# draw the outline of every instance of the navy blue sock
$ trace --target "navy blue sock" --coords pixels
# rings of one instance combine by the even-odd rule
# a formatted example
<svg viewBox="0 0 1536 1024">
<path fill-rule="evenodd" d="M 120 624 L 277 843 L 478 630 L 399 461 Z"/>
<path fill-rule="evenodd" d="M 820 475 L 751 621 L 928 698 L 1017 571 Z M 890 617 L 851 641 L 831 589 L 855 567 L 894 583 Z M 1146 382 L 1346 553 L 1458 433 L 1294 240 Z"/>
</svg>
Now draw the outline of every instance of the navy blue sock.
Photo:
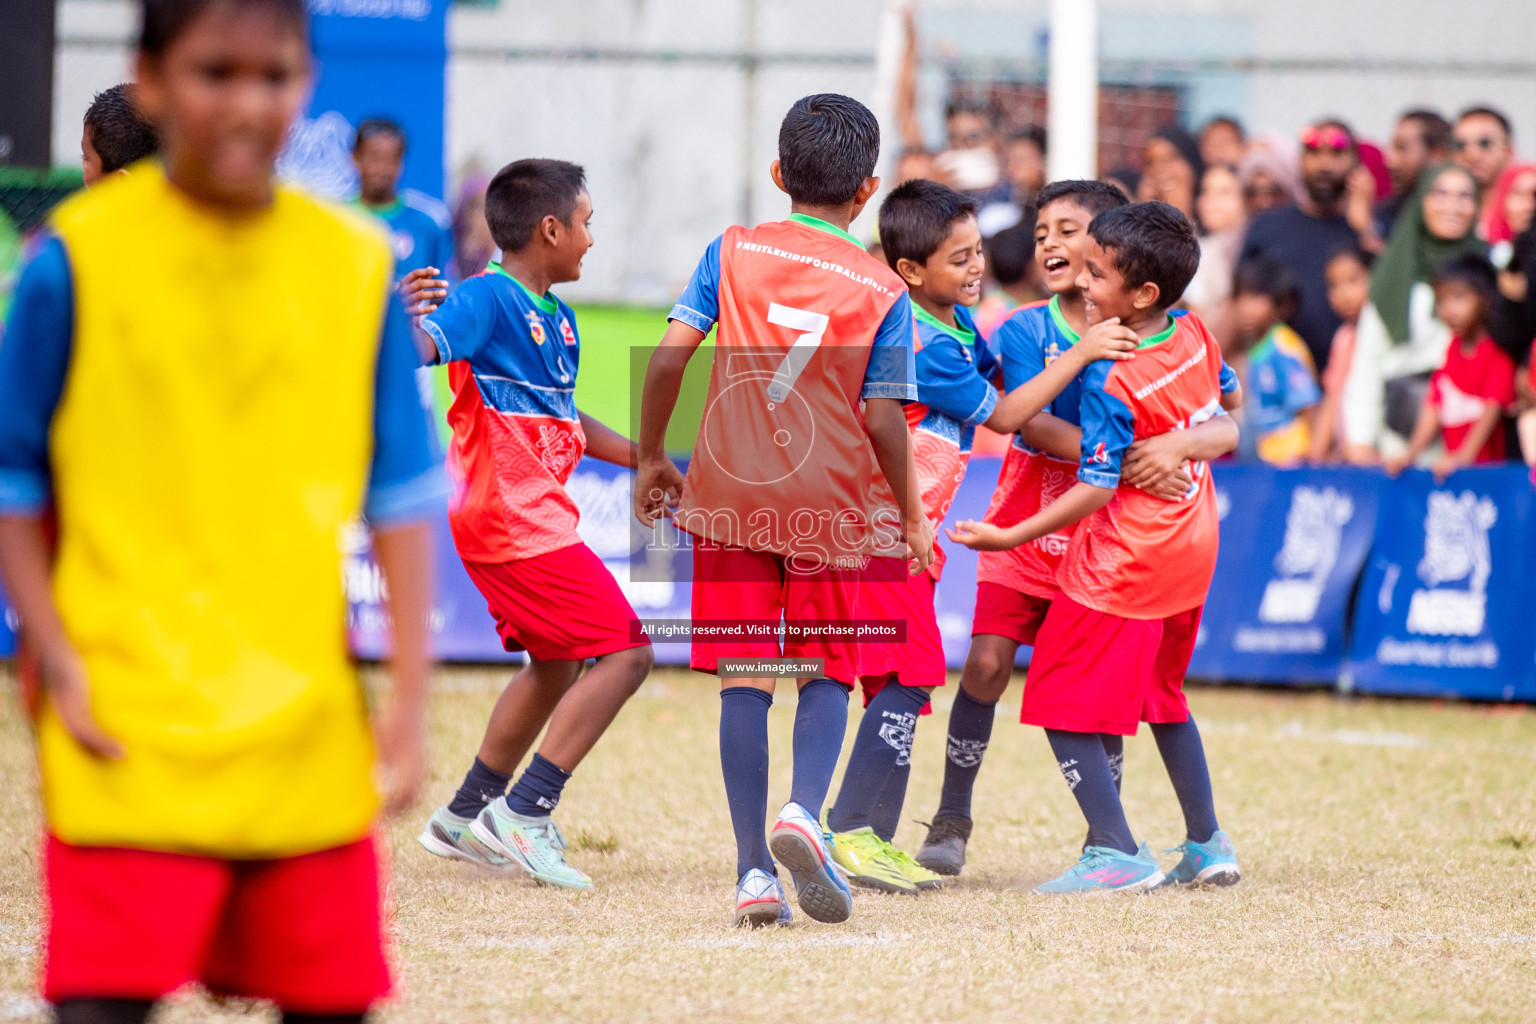
<svg viewBox="0 0 1536 1024">
<path fill-rule="evenodd" d="M 1088 845 L 1112 848 L 1128 854 L 1135 854 L 1137 849 L 1115 788 L 1108 757 L 1098 734 L 1071 732 L 1047 729 L 1046 734 L 1059 766 L 1089 825 Z"/>
<path fill-rule="evenodd" d="M 800 688 L 793 735 L 793 753 L 794 759 L 790 800 L 799 804 L 813 817 L 819 817 L 838 759 L 847 725 L 848 691 L 843 685 L 830 679 L 812 679 Z"/>
<path fill-rule="evenodd" d="M 727 798 L 738 851 L 737 874 L 738 879 L 753 867 L 773 873 L 773 861 L 766 842 L 769 764 L 768 714 L 773 702 L 772 694 L 750 687 L 728 687 L 721 690 L 721 711 L 719 737 L 721 761 Z"/>
<path fill-rule="evenodd" d="M 1116 734 L 1100 733 L 1099 738 L 1107 757 L 1117 794 L 1122 791 L 1124 737 Z"/>
<path fill-rule="evenodd" d="M 1187 836 L 1191 841 L 1206 843 L 1219 828 L 1214 808 L 1212 788 L 1202 742 L 1195 720 L 1191 718 L 1181 723 L 1152 724 L 1151 728 L 1186 821 Z"/>
<path fill-rule="evenodd" d="M 476 756 L 471 768 L 448 806 L 449 812 L 464 818 L 473 818 L 479 815 L 485 805 L 503 795 L 506 791 L 511 776 L 489 768 Z"/>
<path fill-rule="evenodd" d="M 882 801 L 893 772 L 904 768 L 909 771 L 912 740 L 919 712 L 929 699 L 923 689 L 903 686 L 893 681 L 886 685 L 870 700 L 859 726 L 839 793 L 828 817 L 828 824 L 833 832 L 844 832 L 872 826 L 875 807 Z M 899 801 L 894 809 L 883 808 L 882 824 L 890 823 L 892 834 L 901 809 Z M 904 783 L 900 796 L 904 798 Z"/>
<path fill-rule="evenodd" d="M 529 817 L 538 817 L 550 814 L 557 806 L 564 786 L 572 774 L 557 766 L 536 752 L 529 765 L 507 794 L 507 804 L 514 813 Z"/>
<path fill-rule="evenodd" d="M 944 779 L 937 816 L 948 816 L 969 819 L 971 815 L 971 802 L 975 781 L 991 735 L 996 712 L 996 703 L 978 701 L 961 687 L 957 693 L 949 719 Z"/>
</svg>

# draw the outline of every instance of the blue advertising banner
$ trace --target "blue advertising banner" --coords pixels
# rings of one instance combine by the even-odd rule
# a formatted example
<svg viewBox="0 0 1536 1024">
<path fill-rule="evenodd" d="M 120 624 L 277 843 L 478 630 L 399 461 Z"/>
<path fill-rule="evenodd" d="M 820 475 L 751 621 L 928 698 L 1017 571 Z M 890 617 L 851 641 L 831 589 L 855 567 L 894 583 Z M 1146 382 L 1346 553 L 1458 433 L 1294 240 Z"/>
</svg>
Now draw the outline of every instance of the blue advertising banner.
<svg viewBox="0 0 1536 1024">
<path fill-rule="evenodd" d="M 15 611 L 9 606 L 3 587 L 0 587 L 0 657 L 9 657 L 15 653 L 16 633 L 18 623 Z"/>
<path fill-rule="evenodd" d="M 1536 586 L 1533 580 L 1533 490 L 1525 467 L 1494 467 L 1460 471 L 1439 486 L 1426 471 L 1411 471 L 1384 490 L 1378 517 L 1376 544 L 1365 573 L 1356 610 L 1350 665 L 1355 688 L 1364 692 L 1536 701 L 1536 629 L 1531 628 Z"/>
<path fill-rule="evenodd" d="M 1386 482 L 1380 473 L 1344 467 L 1279 470 L 1263 464 L 1221 463 L 1212 467 L 1222 525 L 1218 560 L 1189 674 L 1199 678 L 1291 683 L 1336 682 L 1345 664 L 1349 600 L 1370 548 L 1375 529 L 1380 488 Z"/>
<path fill-rule="evenodd" d="M 357 175 L 350 155 L 356 126 L 367 117 L 387 117 L 401 124 L 409 138 L 401 185 L 440 199 L 444 186 L 444 131 L 447 0 L 308 0 L 318 76 L 308 113 L 296 121 L 278 165 L 280 175 L 326 197 L 343 200 L 357 194 Z"/>
</svg>

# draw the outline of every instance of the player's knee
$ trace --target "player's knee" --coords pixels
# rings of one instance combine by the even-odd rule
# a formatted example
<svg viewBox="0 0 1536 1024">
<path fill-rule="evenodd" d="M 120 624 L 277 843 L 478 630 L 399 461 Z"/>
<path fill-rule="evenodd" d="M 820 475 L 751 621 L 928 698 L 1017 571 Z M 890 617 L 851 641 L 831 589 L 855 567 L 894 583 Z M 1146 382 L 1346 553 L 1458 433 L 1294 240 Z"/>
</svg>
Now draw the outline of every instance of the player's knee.
<svg viewBox="0 0 1536 1024">
<path fill-rule="evenodd" d="M 988 647 L 974 647 L 968 656 L 961 684 L 971 697 L 981 702 L 995 702 L 1001 698 L 1011 677 L 1012 661 L 1004 658 L 1000 652 Z"/>
<path fill-rule="evenodd" d="M 631 648 L 617 653 L 614 657 L 619 658 L 623 670 L 622 675 L 631 695 L 638 690 L 654 666 L 654 648 L 648 645 Z"/>
</svg>

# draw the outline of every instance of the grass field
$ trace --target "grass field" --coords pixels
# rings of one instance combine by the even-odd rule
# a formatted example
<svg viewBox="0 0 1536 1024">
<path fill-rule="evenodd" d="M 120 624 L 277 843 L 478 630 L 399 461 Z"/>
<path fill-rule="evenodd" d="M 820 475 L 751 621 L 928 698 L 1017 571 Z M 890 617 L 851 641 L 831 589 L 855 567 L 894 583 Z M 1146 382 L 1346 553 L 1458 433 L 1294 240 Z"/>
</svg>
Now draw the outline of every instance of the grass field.
<svg viewBox="0 0 1536 1024">
<path fill-rule="evenodd" d="M 1206 736 L 1222 823 L 1235 836 L 1246 877 L 1235 890 L 1047 898 L 1028 889 L 1068 864 L 1083 827 L 1039 731 L 1016 725 L 1018 689 L 1006 696 L 977 797 L 971 866 L 950 890 L 916 899 L 860 894 L 851 923 L 743 933 L 729 929 L 734 858 L 715 745 L 718 702 L 713 683 L 675 671 L 657 671 L 569 786 L 559 814 L 577 862 L 597 880 L 586 897 L 550 890 L 432 858 L 413 842 L 428 805 L 389 827 L 404 996 L 380 1016 L 388 1022 L 568 1021 L 987 1022 L 1531 1021 L 1536 1014 L 1536 716 L 1526 709 L 1334 698 L 1323 694 L 1201 688 L 1191 699 Z M 1 836 L 9 853 L 0 864 L 0 1020 L 45 1020 L 33 993 L 38 925 L 33 856 L 39 825 L 31 744 L 10 686 L 0 702 Z M 440 672 L 432 707 L 434 775 L 427 799 L 444 801 L 465 769 L 503 673 L 459 668 Z M 1127 743 L 1126 803 L 1132 824 L 1156 849 L 1182 838 L 1181 820 L 1149 735 Z M 926 818 L 936 804 L 948 700 L 941 690 L 937 713 L 919 726 L 908 817 Z M 265 1020 L 255 1008 L 216 1008 L 192 994 L 175 1002 L 161 1021 Z M 775 802 L 787 795 L 792 697 L 772 711 Z M 897 842 L 916 843 L 922 829 L 905 822 Z"/>
</svg>

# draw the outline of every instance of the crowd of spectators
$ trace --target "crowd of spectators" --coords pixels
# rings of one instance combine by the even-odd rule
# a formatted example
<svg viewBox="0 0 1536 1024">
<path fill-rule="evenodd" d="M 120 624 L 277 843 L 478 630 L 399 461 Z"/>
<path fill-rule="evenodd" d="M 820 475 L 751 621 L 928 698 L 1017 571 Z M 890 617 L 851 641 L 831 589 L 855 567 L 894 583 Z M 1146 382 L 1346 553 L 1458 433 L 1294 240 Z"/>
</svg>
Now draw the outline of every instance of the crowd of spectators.
<svg viewBox="0 0 1536 1024">
<path fill-rule="evenodd" d="M 1518 160 L 1509 119 L 1491 107 L 1475 105 L 1452 118 L 1418 107 L 1401 114 L 1380 147 L 1339 117 L 1319 118 L 1293 137 L 1272 132 L 1251 135 L 1235 116 L 1212 117 L 1194 133 L 1174 124 L 1149 133 L 1138 166 L 1117 167 L 1103 176 L 1134 199 L 1166 201 L 1188 215 L 1201 233 L 1202 263 L 1182 302 L 1208 322 L 1247 387 L 1243 456 L 1281 464 L 1340 462 L 1381 466 L 1392 472 L 1416 463 L 1444 476 L 1464 466 L 1521 457 L 1536 464 L 1536 401 L 1529 370 L 1536 331 L 1536 291 L 1527 282 L 1536 265 L 1536 164 Z M 1034 196 L 1045 183 L 1047 135 L 1038 125 L 1003 133 L 985 106 L 957 103 L 947 110 L 945 146 L 927 150 L 914 118 L 903 116 L 898 180 L 924 176 L 946 182 L 978 199 L 991 272 L 976 322 L 987 333 L 1017 304 L 1046 297 L 1032 262 Z"/>
</svg>

